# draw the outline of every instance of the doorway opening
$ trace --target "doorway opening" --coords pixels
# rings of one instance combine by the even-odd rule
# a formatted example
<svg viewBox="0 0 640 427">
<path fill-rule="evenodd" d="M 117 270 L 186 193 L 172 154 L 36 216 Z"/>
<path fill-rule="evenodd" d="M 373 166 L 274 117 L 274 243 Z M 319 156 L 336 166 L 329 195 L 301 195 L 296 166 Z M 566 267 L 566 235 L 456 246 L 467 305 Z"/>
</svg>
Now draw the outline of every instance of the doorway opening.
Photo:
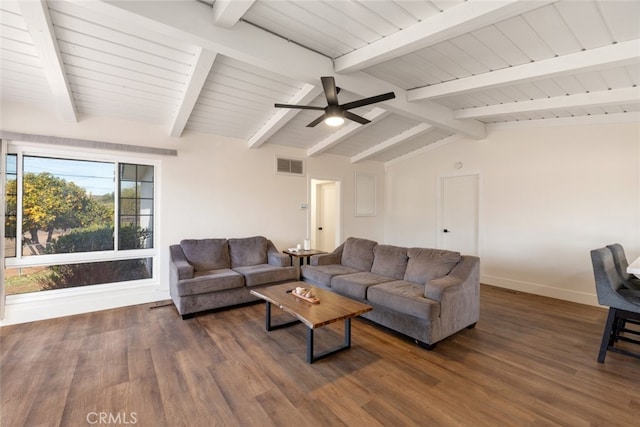
<svg viewBox="0 0 640 427">
<path fill-rule="evenodd" d="M 311 241 L 311 247 L 322 251 L 331 252 L 338 246 L 341 241 L 341 226 L 340 222 L 341 202 L 341 185 L 340 181 L 327 179 L 318 179 L 312 178 L 310 181 L 310 205 L 309 226 L 308 235 Z"/>
</svg>

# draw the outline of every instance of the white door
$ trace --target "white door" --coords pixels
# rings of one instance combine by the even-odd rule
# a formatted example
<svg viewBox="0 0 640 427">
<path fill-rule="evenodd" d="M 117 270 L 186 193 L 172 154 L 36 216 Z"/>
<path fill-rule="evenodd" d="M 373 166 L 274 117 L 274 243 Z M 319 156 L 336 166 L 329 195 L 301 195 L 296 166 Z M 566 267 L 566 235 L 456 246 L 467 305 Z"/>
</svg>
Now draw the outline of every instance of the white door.
<svg viewBox="0 0 640 427">
<path fill-rule="evenodd" d="M 336 242 L 335 238 L 336 234 L 337 196 L 336 183 L 332 181 L 317 185 L 316 224 L 316 228 L 315 232 L 316 238 L 316 249 L 329 252 L 336 248 Z"/>
<path fill-rule="evenodd" d="M 478 195 L 479 187 L 479 175 L 466 175 L 441 178 L 441 217 L 438 241 L 441 248 L 460 252 L 465 255 L 478 255 L 478 235 L 479 199 Z"/>
</svg>

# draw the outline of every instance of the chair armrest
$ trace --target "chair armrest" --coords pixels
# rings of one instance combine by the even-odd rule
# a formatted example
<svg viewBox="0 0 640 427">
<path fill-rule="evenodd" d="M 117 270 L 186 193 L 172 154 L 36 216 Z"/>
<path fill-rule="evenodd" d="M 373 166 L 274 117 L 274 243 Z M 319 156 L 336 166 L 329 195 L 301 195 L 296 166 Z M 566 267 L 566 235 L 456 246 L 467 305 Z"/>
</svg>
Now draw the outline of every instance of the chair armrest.
<svg viewBox="0 0 640 427">
<path fill-rule="evenodd" d="M 342 254 L 344 246 L 344 243 L 343 243 L 333 251 L 327 254 L 314 255 L 310 257 L 310 265 L 316 266 L 323 265 L 337 264 L 341 264 Z"/>
<path fill-rule="evenodd" d="M 175 273 L 175 279 L 180 280 L 194 278 L 194 267 L 188 262 L 180 245 L 171 245 L 170 248 L 171 265 L 171 269 L 172 277 Z"/>
<path fill-rule="evenodd" d="M 289 256 L 280 252 L 270 240 L 269 240 L 267 244 L 267 252 L 268 264 L 280 267 L 284 267 L 291 266 L 291 260 Z"/>
</svg>

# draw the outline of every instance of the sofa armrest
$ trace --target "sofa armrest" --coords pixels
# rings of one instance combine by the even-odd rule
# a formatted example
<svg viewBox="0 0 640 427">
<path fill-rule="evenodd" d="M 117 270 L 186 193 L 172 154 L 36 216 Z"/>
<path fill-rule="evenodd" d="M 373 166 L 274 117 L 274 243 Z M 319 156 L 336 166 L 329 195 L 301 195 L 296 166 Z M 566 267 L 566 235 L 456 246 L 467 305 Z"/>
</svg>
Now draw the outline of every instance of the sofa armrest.
<svg viewBox="0 0 640 427">
<path fill-rule="evenodd" d="M 472 256 L 462 256 L 461 260 L 447 276 L 432 280 L 425 285 L 425 297 L 440 302 L 441 333 L 443 337 L 447 336 L 478 321 L 480 308 L 479 283 L 479 268 L 480 262 L 479 258 Z"/>
<path fill-rule="evenodd" d="M 170 245 L 170 252 L 172 276 L 175 274 L 175 279 L 180 280 L 194 278 L 194 267 L 188 262 L 180 245 Z"/>
<path fill-rule="evenodd" d="M 344 248 L 344 243 L 343 243 L 333 251 L 327 254 L 314 255 L 310 257 L 310 265 L 316 266 L 323 265 L 337 264 L 341 264 L 343 248 Z"/>
<path fill-rule="evenodd" d="M 291 260 L 289 256 L 280 252 L 270 240 L 268 240 L 267 247 L 267 252 L 268 264 L 280 267 L 286 267 L 291 265 Z"/>
<path fill-rule="evenodd" d="M 442 302 L 448 291 L 450 293 L 462 288 L 468 288 L 474 290 L 479 287 L 479 258 L 468 256 L 462 256 L 461 261 L 457 263 L 450 273 L 443 277 L 429 281 L 425 286 L 425 297 L 437 301 Z"/>
</svg>

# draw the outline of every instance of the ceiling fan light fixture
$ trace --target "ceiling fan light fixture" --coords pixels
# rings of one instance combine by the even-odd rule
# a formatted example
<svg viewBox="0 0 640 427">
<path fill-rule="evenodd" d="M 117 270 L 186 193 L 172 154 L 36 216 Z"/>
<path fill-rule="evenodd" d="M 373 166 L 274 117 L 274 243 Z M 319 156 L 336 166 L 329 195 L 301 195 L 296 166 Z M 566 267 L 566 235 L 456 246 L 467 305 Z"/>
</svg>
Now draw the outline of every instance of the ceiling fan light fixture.
<svg viewBox="0 0 640 427">
<path fill-rule="evenodd" d="M 343 124 L 345 120 L 344 119 L 344 111 L 337 106 L 330 105 L 326 109 L 325 114 L 325 118 L 324 122 L 329 126 L 335 127 Z"/>
<path fill-rule="evenodd" d="M 325 119 L 325 123 L 329 126 L 336 127 L 342 125 L 345 121 L 343 117 L 335 115 L 334 116 L 330 116 Z"/>
<path fill-rule="evenodd" d="M 333 127 L 341 126 L 348 119 L 363 125 L 370 123 L 372 121 L 350 111 L 349 110 L 396 98 L 394 92 L 385 93 L 379 95 L 361 99 L 343 104 L 339 104 L 337 95 L 341 91 L 336 87 L 334 77 L 330 76 L 321 77 L 324 93 L 327 103 L 326 107 L 307 105 L 285 104 L 277 103 L 273 105 L 278 108 L 288 108 L 312 110 L 324 110 L 324 113 L 308 124 L 307 127 L 314 127 L 324 121 L 326 125 Z"/>
</svg>

